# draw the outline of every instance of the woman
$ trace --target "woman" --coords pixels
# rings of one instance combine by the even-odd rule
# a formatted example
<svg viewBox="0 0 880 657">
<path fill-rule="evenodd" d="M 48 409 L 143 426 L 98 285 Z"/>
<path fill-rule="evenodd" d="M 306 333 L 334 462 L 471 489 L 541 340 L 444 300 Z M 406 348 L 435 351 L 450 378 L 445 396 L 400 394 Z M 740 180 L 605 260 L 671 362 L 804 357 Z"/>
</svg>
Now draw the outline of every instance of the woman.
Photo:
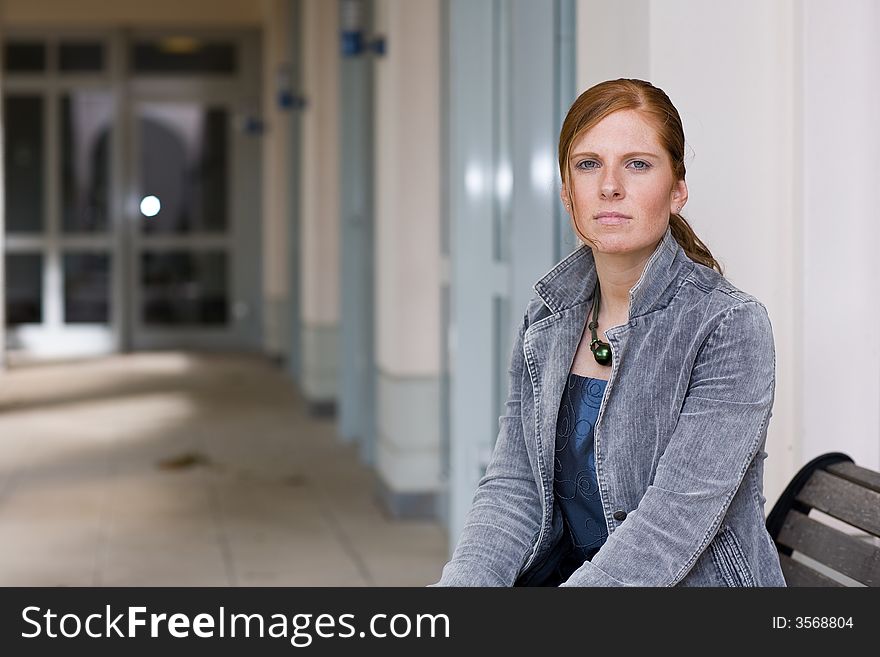
<svg viewBox="0 0 880 657">
<path fill-rule="evenodd" d="M 763 466 L 766 431 L 774 399 L 775 353 L 771 326 L 764 305 L 727 282 L 714 258 L 680 214 L 688 196 L 684 162 L 684 135 L 679 114 L 663 91 L 644 81 L 622 79 L 600 83 L 583 93 L 572 106 L 561 129 L 559 148 L 562 201 L 583 244 L 534 285 L 537 295 L 529 304 L 512 353 L 509 396 L 491 461 L 480 483 L 459 542 L 437 586 L 553 585 L 578 586 L 785 586 L 776 550 L 764 526 Z"/>
</svg>

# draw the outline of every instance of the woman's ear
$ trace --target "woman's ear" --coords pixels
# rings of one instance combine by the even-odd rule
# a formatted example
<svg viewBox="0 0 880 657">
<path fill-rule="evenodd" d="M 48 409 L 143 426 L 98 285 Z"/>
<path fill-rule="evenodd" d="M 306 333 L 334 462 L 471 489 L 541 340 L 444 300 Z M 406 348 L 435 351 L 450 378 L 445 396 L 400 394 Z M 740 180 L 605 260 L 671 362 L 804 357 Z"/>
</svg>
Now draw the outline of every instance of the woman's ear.
<svg viewBox="0 0 880 657">
<path fill-rule="evenodd" d="M 688 191 L 686 182 L 683 180 L 678 180 L 672 190 L 671 204 L 670 209 L 671 213 L 678 214 L 686 203 L 688 198 Z"/>
<path fill-rule="evenodd" d="M 570 202 L 568 193 L 567 186 L 563 183 L 560 190 L 560 198 L 562 203 L 568 212 L 571 212 Z"/>
</svg>

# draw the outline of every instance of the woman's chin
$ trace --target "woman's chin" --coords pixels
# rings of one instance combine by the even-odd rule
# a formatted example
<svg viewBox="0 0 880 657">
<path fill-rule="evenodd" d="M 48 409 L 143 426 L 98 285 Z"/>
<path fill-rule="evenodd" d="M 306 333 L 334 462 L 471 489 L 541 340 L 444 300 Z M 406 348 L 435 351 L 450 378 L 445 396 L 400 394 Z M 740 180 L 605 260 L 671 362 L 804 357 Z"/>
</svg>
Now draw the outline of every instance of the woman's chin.
<svg viewBox="0 0 880 657">
<path fill-rule="evenodd" d="M 594 254 L 598 253 L 604 256 L 618 256 L 623 257 L 627 256 L 631 257 L 635 256 L 642 258 L 650 254 L 653 249 L 656 245 L 656 242 L 647 243 L 630 239 L 615 239 L 608 236 L 603 237 L 597 237 L 598 241 L 592 244 L 587 244 L 593 249 Z"/>
<path fill-rule="evenodd" d="M 607 254 L 624 254 L 638 249 L 642 246 L 636 243 L 630 238 L 624 236 L 608 235 L 595 235 L 588 244 L 596 251 Z"/>
<path fill-rule="evenodd" d="M 658 226 L 649 233 L 643 230 L 634 231 L 625 229 L 624 225 L 597 230 L 591 230 L 586 235 L 587 239 L 586 244 L 592 248 L 594 252 L 611 255 L 641 254 L 646 251 L 651 252 L 662 238 L 666 230 L 666 226 Z"/>
</svg>

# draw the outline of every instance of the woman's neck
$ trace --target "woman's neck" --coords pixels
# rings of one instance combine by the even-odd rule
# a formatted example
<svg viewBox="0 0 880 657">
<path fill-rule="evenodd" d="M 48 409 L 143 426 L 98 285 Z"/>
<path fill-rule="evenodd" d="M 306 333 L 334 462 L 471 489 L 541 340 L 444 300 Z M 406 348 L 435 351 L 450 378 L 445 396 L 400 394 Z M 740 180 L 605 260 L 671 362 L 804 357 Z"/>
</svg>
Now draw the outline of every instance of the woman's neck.
<svg viewBox="0 0 880 657">
<path fill-rule="evenodd" d="M 629 291 L 635 286 L 642 274 L 652 251 L 647 253 L 617 254 L 606 254 L 594 252 L 594 259 L 600 287 L 600 319 L 606 326 L 615 326 L 625 324 L 629 321 Z"/>
</svg>

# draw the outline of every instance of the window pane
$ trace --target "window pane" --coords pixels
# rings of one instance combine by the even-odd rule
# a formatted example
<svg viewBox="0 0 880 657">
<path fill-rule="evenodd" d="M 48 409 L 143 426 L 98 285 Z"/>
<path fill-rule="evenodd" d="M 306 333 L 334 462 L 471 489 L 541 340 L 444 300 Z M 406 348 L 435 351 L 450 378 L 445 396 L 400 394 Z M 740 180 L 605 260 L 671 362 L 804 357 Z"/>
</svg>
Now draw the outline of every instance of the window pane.
<svg viewBox="0 0 880 657">
<path fill-rule="evenodd" d="M 82 91 L 61 97 L 61 201 L 62 223 L 64 232 L 98 232 L 108 230 L 110 183 L 111 131 L 113 116 L 113 103 L 110 93 L 99 91 Z"/>
<path fill-rule="evenodd" d="M 43 99 L 39 96 L 6 96 L 4 100 L 4 131 L 6 139 L 6 146 L 4 154 L 6 203 L 6 227 L 8 233 L 37 233 L 42 231 L 43 223 L 43 118 Z"/>
<path fill-rule="evenodd" d="M 236 69 L 236 47 L 231 43 L 205 42 L 196 38 L 182 36 L 166 38 L 153 42 L 141 42 L 134 44 L 131 53 L 131 67 L 133 72 L 139 73 L 188 74 L 201 73 L 234 74 Z"/>
<path fill-rule="evenodd" d="M 228 315 L 227 282 L 227 263 L 226 254 L 222 252 L 195 252 L 173 251 L 169 252 L 144 252 L 141 259 L 142 269 L 141 277 L 143 298 L 142 317 L 144 324 L 156 326 L 222 326 L 226 324 Z"/>
<path fill-rule="evenodd" d="M 100 43 L 69 43 L 61 42 L 59 49 L 59 64 L 61 72 L 101 72 L 104 67 L 104 45 Z"/>
<path fill-rule="evenodd" d="M 141 108 L 140 133 L 140 173 L 143 196 L 141 204 L 141 216 L 143 231 L 148 234 L 168 233 L 221 232 L 226 229 L 228 200 L 227 159 L 228 142 L 227 135 L 228 117 L 225 109 L 215 108 L 206 109 L 194 104 L 148 104 Z"/>
<path fill-rule="evenodd" d="M 64 321 L 69 324 L 78 323 L 96 323 L 107 324 L 110 320 L 110 256 L 105 253 L 66 253 L 64 257 Z"/>
<path fill-rule="evenodd" d="M 10 326 L 29 323 L 42 323 L 42 297 L 43 261 L 42 254 L 7 254 L 5 258 L 6 274 L 6 324 Z"/>
<path fill-rule="evenodd" d="M 6 72 L 15 73 L 35 73 L 43 72 L 46 67 L 46 45 L 40 42 L 13 42 L 5 44 L 4 53 L 4 64 Z"/>
</svg>

